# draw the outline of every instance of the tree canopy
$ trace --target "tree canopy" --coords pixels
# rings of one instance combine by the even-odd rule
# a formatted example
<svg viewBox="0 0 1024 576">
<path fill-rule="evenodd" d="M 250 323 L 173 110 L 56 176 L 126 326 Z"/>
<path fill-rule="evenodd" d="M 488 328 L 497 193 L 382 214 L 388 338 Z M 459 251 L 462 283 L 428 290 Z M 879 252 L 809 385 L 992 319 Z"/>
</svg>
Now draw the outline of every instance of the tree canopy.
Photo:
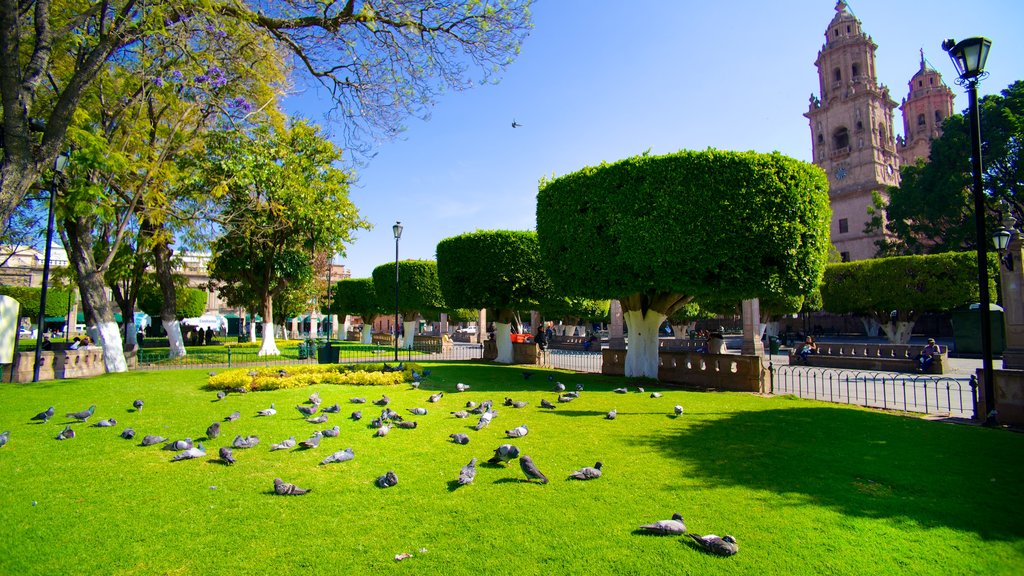
<svg viewBox="0 0 1024 576">
<path fill-rule="evenodd" d="M 342 315 L 356 315 L 361 317 L 366 324 L 372 324 L 376 316 L 383 313 L 375 290 L 373 278 L 347 278 L 336 283 L 331 306 L 331 313 Z"/>
<path fill-rule="evenodd" d="M 418 314 L 431 314 L 443 311 L 447 308 L 440 289 L 437 262 L 426 260 L 405 260 L 399 262 L 399 282 L 398 309 L 406 321 L 411 321 Z M 371 273 L 379 306 L 385 311 L 393 311 L 395 307 L 395 263 L 378 265 Z"/>
<path fill-rule="evenodd" d="M 196 288 L 187 287 L 185 278 L 178 275 L 175 279 L 177 284 L 175 292 L 175 306 L 176 318 L 180 320 L 186 318 L 203 316 L 206 308 L 207 296 L 206 291 Z M 150 276 L 145 278 L 139 290 L 138 299 L 138 306 L 140 310 L 155 318 L 159 316 L 163 303 L 163 295 L 155 278 Z"/>
<path fill-rule="evenodd" d="M 18 301 L 20 305 L 19 317 L 34 319 L 38 318 L 41 298 L 41 288 L 35 287 L 14 286 L 0 285 L 0 295 L 6 295 Z M 47 292 L 46 316 L 66 316 L 68 312 L 68 306 L 71 295 L 69 291 L 50 288 Z"/>
</svg>

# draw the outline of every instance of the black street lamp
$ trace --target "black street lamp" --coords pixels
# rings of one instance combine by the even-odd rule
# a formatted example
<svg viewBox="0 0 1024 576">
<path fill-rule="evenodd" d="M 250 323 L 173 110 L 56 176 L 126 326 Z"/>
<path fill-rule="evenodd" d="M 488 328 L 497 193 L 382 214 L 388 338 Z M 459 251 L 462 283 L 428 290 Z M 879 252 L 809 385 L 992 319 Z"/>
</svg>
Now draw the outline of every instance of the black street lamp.
<svg viewBox="0 0 1024 576">
<path fill-rule="evenodd" d="M 394 334 L 394 361 L 398 362 L 398 341 L 399 331 L 398 327 L 399 317 L 399 242 L 403 228 L 400 221 L 396 221 L 395 225 L 393 225 L 393 230 L 395 241 L 396 250 L 395 263 L 395 311 Z"/>
<path fill-rule="evenodd" d="M 992 354 L 990 309 L 990 301 L 988 289 L 987 238 L 985 231 L 985 197 L 982 185 L 982 168 L 980 118 L 977 93 L 977 82 L 986 75 L 984 68 L 992 41 L 982 37 L 964 39 L 958 43 L 951 39 L 944 40 L 942 46 L 949 54 L 958 74 L 957 85 L 966 86 L 969 98 L 970 135 L 972 146 L 972 169 L 975 212 L 976 236 L 982 340 L 983 372 L 986 414 L 984 424 L 990 426 L 997 424 L 994 393 L 994 376 Z"/>
<path fill-rule="evenodd" d="M 44 257 L 44 264 L 39 308 L 37 340 L 35 350 L 35 361 L 33 371 L 33 382 L 39 382 L 40 362 L 46 313 L 46 300 L 48 287 L 52 239 L 55 215 L 54 210 L 58 183 L 67 165 L 70 156 L 63 152 L 56 157 L 54 164 L 54 178 L 51 186 L 49 202 L 48 219 Z"/>
</svg>

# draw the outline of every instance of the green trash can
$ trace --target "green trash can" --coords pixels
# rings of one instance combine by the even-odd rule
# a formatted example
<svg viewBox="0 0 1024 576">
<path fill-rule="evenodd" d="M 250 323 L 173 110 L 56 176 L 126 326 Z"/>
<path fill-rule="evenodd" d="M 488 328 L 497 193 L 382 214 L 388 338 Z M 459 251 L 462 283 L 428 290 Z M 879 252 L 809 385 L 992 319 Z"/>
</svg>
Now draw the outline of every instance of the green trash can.
<svg viewBox="0 0 1024 576">
<path fill-rule="evenodd" d="M 770 354 L 774 355 L 780 353 L 780 348 L 781 342 L 779 338 L 775 336 L 768 336 Z"/>
<path fill-rule="evenodd" d="M 328 340 L 325 345 L 321 346 L 317 350 L 317 358 L 318 364 L 337 364 L 339 361 L 339 356 L 340 348 L 334 345 Z"/>
<path fill-rule="evenodd" d="M 981 344 L 981 316 L 979 312 L 980 304 L 974 303 L 968 308 L 964 308 L 953 311 L 951 316 L 954 340 L 954 351 L 958 354 L 965 354 L 976 355 L 982 353 Z M 1002 307 L 990 303 L 991 345 L 993 354 L 1000 356 L 1005 348 L 1005 339 L 1003 313 Z"/>
</svg>

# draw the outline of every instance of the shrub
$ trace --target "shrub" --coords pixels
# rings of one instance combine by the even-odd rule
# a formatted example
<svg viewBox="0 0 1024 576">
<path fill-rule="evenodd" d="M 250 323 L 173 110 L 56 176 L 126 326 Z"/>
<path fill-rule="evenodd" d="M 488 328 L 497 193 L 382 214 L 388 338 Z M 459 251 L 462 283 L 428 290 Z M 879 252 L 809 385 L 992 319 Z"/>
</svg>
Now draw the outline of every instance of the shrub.
<svg viewBox="0 0 1024 576">
<path fill-rule="evenodd" d="M 286 367 L 282 377 L 280 367 L 243 368 L 224 371 L 209 377 L 206 389 L 217 390 L 226 390 L 241 388 L 250 391 L 263 391 L 299 388 L 320 384 L 372 386 L 390 386 L 412 381 L 412 370 L 421 371 L 420 365 L 405 363 L 402 371 L 384 372 L 382 364 L 340 365 L 303 365 Z"/>
</svg>

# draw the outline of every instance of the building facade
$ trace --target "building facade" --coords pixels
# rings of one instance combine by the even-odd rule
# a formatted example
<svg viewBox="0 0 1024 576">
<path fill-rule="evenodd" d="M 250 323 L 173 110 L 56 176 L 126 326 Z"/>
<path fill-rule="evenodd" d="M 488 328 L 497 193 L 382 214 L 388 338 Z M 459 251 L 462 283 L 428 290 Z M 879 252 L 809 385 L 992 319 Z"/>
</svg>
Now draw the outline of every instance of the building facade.
<svg viewBox="0 0 1024 576">
<path fill-rule="evenodd" d="M 875 52 L 878 46 L 863 30 L 861 22 L 853 15 L 845 1 L 839 0 L 835 7 L 835 14 L 825 31 L 825 41 L 815 60 L 819 79 L 819 93 L 811 96 L 808 111 L 803 115 L 809 120 L 812 142 L 813 162 L 827 172 L 832 218 L 829 236 L 844 261 L 873 258 L 877 250 L 876 241 L 882 238 L 884 227 L 865 232 L 876 195 L 887 201 L 889 187 L 899 186 L 899 171 L 902 164 L 922 157 L 927 158 L 930 141 L 941 133 L 941 120 L 952 114 L 953 92 L 944 85 L 938 72 L 927 66 L 922 53 L 921 68 L 910 81 L 910 92 L 900 107 L 904 117 L 904 137 L 897 138 L 894 126 L 894 112 L 897 106 L 887 86 L 880 83 L 876 73 Z"/>
</svg>

